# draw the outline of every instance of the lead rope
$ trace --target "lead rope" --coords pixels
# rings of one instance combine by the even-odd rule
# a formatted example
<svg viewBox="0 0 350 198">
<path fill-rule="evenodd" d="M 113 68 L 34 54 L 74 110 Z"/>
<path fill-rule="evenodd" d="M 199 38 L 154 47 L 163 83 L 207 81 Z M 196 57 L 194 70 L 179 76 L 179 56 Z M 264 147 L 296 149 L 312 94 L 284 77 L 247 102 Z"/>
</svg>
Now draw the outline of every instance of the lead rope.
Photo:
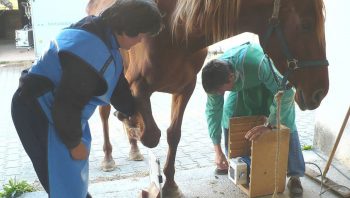
<svg viewBox="0 0 350 198">
<path fill-rule="evenodd" d="M 277 130 L 276 134 L 277 144 L 275 160 L 275 166 L 274 189 L 273 198 L 277 198 L 278 197 L 277 192 L 278 194 L 278 187 L 279 169 L 279 163 L 280 147 L 280 119 L 281 103 L 281 99 L 284 92 L 285 91 L 278 91 L 275 96 L 277 103 L 276 121 L 277 125 Z"/>
</svg>

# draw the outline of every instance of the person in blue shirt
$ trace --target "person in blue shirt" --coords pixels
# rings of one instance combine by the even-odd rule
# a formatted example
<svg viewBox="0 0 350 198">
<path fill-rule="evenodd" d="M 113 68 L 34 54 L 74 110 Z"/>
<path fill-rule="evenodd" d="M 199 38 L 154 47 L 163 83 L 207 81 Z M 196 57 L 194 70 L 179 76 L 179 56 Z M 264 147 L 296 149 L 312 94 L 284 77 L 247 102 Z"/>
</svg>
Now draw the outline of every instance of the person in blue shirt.
<svg viewBox="0 0 350 198">
<path fill-rule="evenodd" d="M 233 117 L 257 115 L 263 115 L 267 117 L 267 121 L 265 125 L 257 126 L 247 132 L 245 137 L 250 140 L 256 140 L 260 135 L 276 126 L 276 116 L 277 102 L 274 96 L 279 90 L 279 82 L 283 78 L 274 67 L 272 61 L 270 66 L 267 58 L 259 45 L 250 43 L 247 43 L 240 46 L 230 49 L 218 58 L 208 62 L 202 70 L 202 84 L 205 91 L 208 94 L 205 113 L 206 113 L 209 135 L 214 145 L 215 156 L 215 160 L 217 167 L 216 174 L 227 174 L 228 164 L 220 145 L 221 141 L 222 128 L 224 129 L 225 145 L 225 150 L 227 155 L 227 149 L 229 119 Z M 301 149 L 295 122 L 295 116 L 294 89 L 289 89 L 284 91 L 281 101 L 281 110 L 280 119 L 281 123 L 290 129 L 290 139 L 288 163 L 288 175 L 290 178 L 288 185 L 291 193 L 300 195 L 303 191 L 299 177 L 304 176 L 305 169 L 305 165 Z M 225 91 L 229 92 L 225 100 L 224 96 Z M 275 79 L 273 72 L 277 75 Z"/>
<path fill-rule="evenodd" d="M 14 125 L 24 148 L 31 160 L 38 177 L 42 185 L 51 198 L 79 198 L 92 197 L 88 192 L 89 168 L 89 155 L 91 143 L 91 136 L 88 121 L 98 105 L 112 104 L 117 110 L 128 116 L 134 115 L 135 110 L 134 101 L 127 81 L 123 71 L 123 62 L 119 49 L 127 50 L 147 37 L 158 34 L 162 26 L 161 14 L 153 0 L 119 0 L 98 16 L 88 16 L 60 32 L 50 44 L 48 48 L 29 70 L 23 71 L 20 80 L 19 87 L 13 96 L 11 110 Z"/>
</svg>

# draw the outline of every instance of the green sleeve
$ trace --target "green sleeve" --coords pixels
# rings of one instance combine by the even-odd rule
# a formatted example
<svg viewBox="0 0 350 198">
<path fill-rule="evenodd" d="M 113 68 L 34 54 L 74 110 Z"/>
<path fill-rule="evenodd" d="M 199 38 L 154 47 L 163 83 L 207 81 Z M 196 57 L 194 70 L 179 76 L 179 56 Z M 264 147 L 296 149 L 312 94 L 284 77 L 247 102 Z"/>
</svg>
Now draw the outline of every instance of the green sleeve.
<svg viewBox="0 0 350 198">
<path fill-rule="evenodd" d="M 295 113 L 294 94 L 294 90 L 292 89 L 288 89 L 290 90 L 285 90 L 282 96 L 281 101 L 281 109 L 280 120 L 281 124 L 282 124 L 290 128 L 291 132 L 296 130 L 295 121 Z M 274 96 L 278 91 L 278 85 L 269 66 L 269 64 L 267 58 L 264 58 L 261 63 L 259 69 L 259 79 L 263 82 L 267 89 L 269 89 L 272 93 Z M 277 123 L 276 119 L 277 107 L 277 101 L 275 96 L 273 100 L 273 101 L 270 107 L 270 116 L 269 114 L 268 120 L 272 125 L 276 125 Z M 279 82 L 281 82 L 282 78 L 281 74 L 276 70 L 271 60 L 271 63 L 273 67 Z"/>
<path fill-rule="evenodd" d="M 214 95 L 208 95 L 207 100 L 205 113 L 206 113 L 208 128 L 209 135 L 214 145 L 220 144 L 221 140 L 221 135 L 222 131 L 221 127 L 221 123 L 223 111 L 224 97 L 223 95 L 216 95 L 212 94 Z"/>
<path fill-rule="evenodd" d="M 223 128 L 229 129 L 229 126 L 230 118 L 232 118 L 235 112 L 234 111 L 236 110 L 237 96 L 237 92 L 235 92 L 231 91 L 224 100 L 224 107 L 222 121 L 221 123 Z"/>
</svg>

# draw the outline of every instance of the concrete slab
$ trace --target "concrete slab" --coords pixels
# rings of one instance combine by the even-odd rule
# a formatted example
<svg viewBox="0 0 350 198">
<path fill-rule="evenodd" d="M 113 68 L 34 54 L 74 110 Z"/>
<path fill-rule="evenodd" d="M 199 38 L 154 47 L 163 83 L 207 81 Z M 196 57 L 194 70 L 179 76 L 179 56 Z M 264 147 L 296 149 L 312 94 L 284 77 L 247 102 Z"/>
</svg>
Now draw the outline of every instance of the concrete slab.
<svg viewBox="0 0 350 198">
<path fill-rule="evenodd" d="M 332 162 L 326 177 L 327 178 L 333 181 L 338 185 L 343 186 L 342 189 L 347 188 L 346 193 L 350 187 L 350 172 L 349 168 L 345 164 L 338 160 L 334 159 Z M 311 169 L 318 173 L 319 173 L 319 168 L 320 168 L 322 172 L 323 172 L 329 156 L 326 156 L 317 150 L 312 150 L 314 151 L 304 151 L 303 154 L 305 159 L 306 165 L 306 167 Z M 317 177 L 320 178 L 322 177 Z"/>
<path fill-rule="evenodd" d="M 31 61 L 34 60 L 35 57 L 33 48 L 16 48 L 15 41 L 13 40 L 0 40 L 0 64 L 4 64 L 5 63 L 9 64 L 9 63 L 13 64 L 13 62 L 27 61 Z"/>
<path fill-rule="evenodd" d="M 225 176 L 218 176 L 213 174 L 214 167 L 207 167 L 196 169 L 186 170 L 177 172 L 176 176 L 176 180 L 179 186 L 186 198 L 217 198 L 238 197 L 243 198 L 247 196 Z M 142 188 L 147 188 L 149 177 L 133 177 L 124 179 L 112 181 L 95 183 L 90 185 L 89 191 L 94 198 L 113 198 L 117 197 L 130 198 L 137 198 Z M 314 198 L 320 193 L 320 186 L 316 183 L 307 178 L 302 178 L 302 182 L 304 187 L 304 193 L 302 197 L 307 198 Z M 47 198 L 46 192 L 42 192 L 27 193 L 20 198 Z M 330 192 L 325 192 L 322 197 L 335 198 L 338 196 Z M 285 193 L 279 194 L 280 198 L 289 198 L 289 192 L 286 187 Z M 263 196 L 263 198 L 268 198 L 273 196 Z"/>
</svg>

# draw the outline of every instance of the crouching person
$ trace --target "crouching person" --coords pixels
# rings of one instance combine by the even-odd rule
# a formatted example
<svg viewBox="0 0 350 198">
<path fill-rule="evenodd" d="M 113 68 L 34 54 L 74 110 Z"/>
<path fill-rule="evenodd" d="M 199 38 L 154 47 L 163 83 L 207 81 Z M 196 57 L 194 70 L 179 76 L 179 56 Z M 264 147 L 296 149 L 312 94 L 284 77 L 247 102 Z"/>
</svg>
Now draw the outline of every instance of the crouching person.
<svg viewBox="0 0 350 198">
<path fill-rule="evenodd" d="M 264 125 L 258 126 L 249 131 L 245 136 L 248 140 L 254 140 L 264 133 L 268 131 L 276 125 L 276 116 L 277 102 L 274 96 L 279 91 L 279 83 L 276 81 L 281 81 L 281 76 L 271 62 L 270 68 L 268 60 L 264 54 L 262 49 L 259 45 L 247 43 L 231 49 L 227 51 L 218 59 L 210 61 L 202 70 L 202 82 L 204 90 L 208 94 L 206 108 L 206 113 L 209 135 L 214 145 L 215 154 L 216 170 L 216 174 L 227 174 L 228 165 L 226 157 L 221 147 L 222 128 L 223 128 L 225 140 L 225 150 L 227 155 L 228 143 L 228 133 L 229 121 L 230 117 L 261 115 L 268 117 L 267 121 Z M 305 165 L 300 145 L 297 129 L 295 122 L 295 113 L 294 92 L 293 88 L 285 91 L 281 99 L 281 123 L 290 129 L 290 140 L 288 162 L 288 174 L 289 178 L 288 187 L 292 194 L 301 194 L 303 191 L 299 177 L 304 176 L 305 169 Z M 227 98 L 224 100 L 224 92 L 229 92 Z"/>
</svg>

